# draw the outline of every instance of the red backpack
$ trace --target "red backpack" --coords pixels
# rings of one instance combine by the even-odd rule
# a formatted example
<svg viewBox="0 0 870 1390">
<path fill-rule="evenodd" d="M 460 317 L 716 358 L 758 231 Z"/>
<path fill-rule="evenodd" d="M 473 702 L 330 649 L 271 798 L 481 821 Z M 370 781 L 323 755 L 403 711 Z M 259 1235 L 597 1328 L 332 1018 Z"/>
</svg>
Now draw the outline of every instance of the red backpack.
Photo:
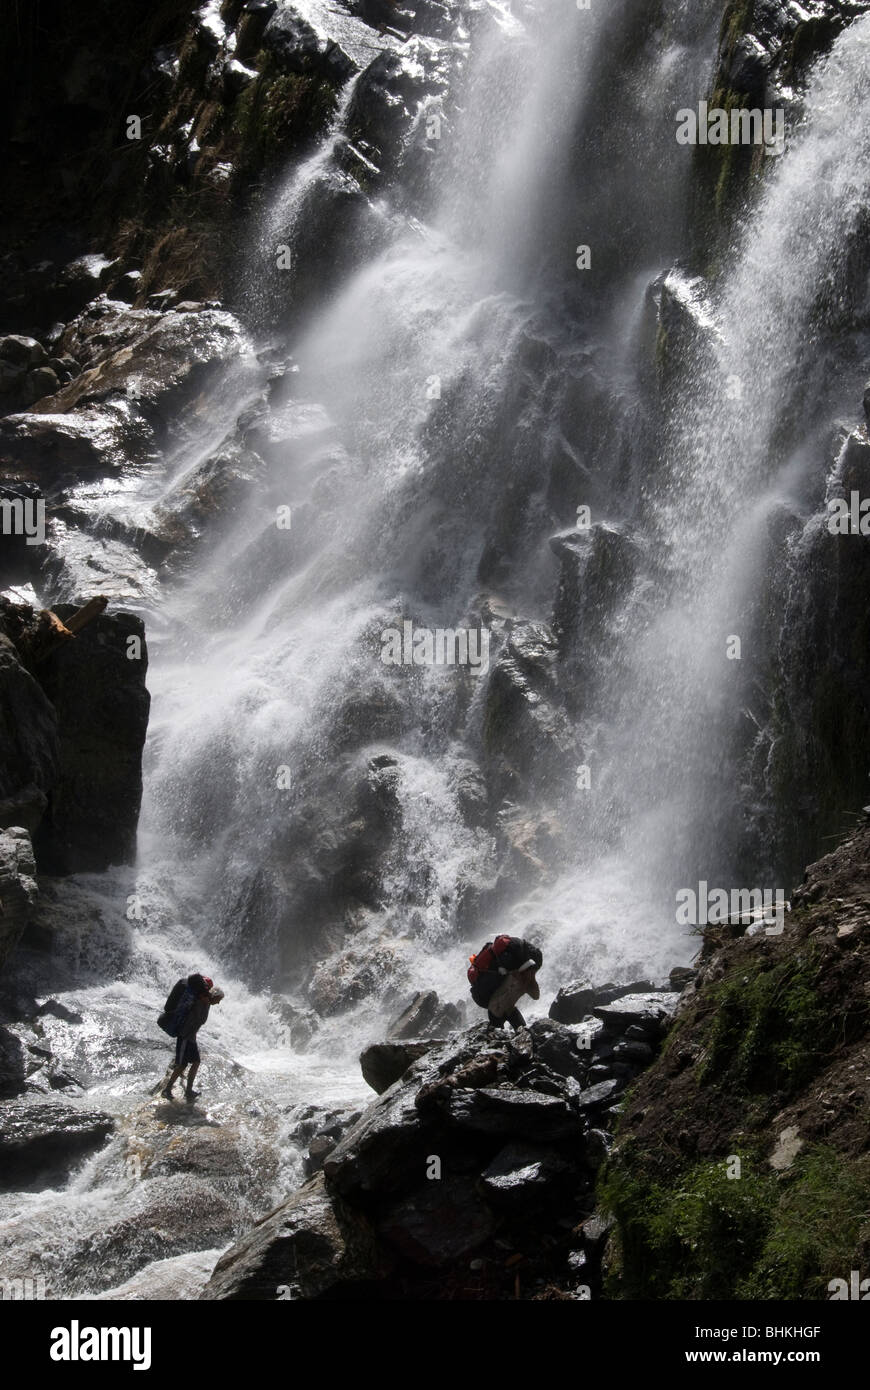
<svg viewBox="0 0 870 1390">
<path fill-rule="evenodd" d="M 473 986 L 483 973 L 498 970 L 498 959 L 511 944 L 511 936 L 502 934 L 497 936 L 492 942 L 487 942 L 479 952 L 469 958 L 470 964 L 466 977 Z"/>
</svg>

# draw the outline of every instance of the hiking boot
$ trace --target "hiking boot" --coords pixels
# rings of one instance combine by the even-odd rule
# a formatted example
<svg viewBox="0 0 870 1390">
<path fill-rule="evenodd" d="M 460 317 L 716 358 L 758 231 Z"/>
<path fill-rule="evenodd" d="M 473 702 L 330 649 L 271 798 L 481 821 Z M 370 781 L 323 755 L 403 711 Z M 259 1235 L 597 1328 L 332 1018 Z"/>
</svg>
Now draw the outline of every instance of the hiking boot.
<svg viewBox="0 0 870 1390">
<path fill-rule="evenodd" d="M 175 1100 L 171 1089 L 167 1085 L 160 1093 L 163 1098 L 169 1101 Z"/>
<path fill-rule="evenodd" d="M 188 1089 L 185 1094 L 185 1098 L 189 1104 L 200 1097 L 201 1092 L 197 1090 L 190 1090 Z"/>
</svg>

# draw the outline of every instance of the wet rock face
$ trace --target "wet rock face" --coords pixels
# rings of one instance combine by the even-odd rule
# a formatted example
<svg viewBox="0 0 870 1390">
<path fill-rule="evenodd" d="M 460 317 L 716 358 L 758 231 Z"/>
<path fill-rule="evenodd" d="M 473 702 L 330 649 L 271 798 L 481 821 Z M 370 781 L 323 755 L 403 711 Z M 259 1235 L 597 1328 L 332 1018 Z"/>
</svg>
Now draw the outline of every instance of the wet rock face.
<svg viewBox="0 0 870 1390">
<path fill-rule="evenodd" d="M 442 1037 L 462 1024 L 462 1010 L 455 1004 L 442 1004 L 436 991 L 424 991 L 418 993 L 405 1010 L 388 1027 L 388 1037 L 395 1040 Z"/>
<path fill-rule="evenodd" d="M 368 1046 L 361 1055 L 360 1060 L 363 1077 L 366 1081 L 378 1094 L 382 1094 L 406 1073 L 412 1063 L 438 1045 L 438 1040 L 434 1039 L 429 1041 L 375 1043 Z"/>
<path fill-rule="evenodd" d="M 47 802 L 47 796 L 57 777 L 59 752 L 56 712 L 42 687 L 25 666 L 18 651 L 6 631 L 16 632 L 16 624 L 11 616 L 14 610 L 9 606 L 0 613 L 0 742 L 3 752 L 0 758 L 0 827 L 22 826 L 32 831 L 36 829 Z"/>
<path fill-rule="evenodd" d="M 88 1111 L 50 1103 L 25 1105 L 11 1102 L 0 1106 L 0 1184 L 6 1189 L 19 1190 L 23 1187 L 35 1190 L 49 1186 L 89 1152 L 99 1148 L 114 1128 L 112 1117 L 97 1111 Z"/>
<path fill-rule="evenodd" d="M 100 871 L 111 864 L 131 862 L 134 854 L 142 785 L 141 761 L 151 700 L 146 688 L 147 656 L 143 622 L 131 613 L 104 614 L 46 659 L 41 674 L 42 685 L 57 713 L 59 732 L 59 777 L 49 796 L 48 808 L 36 838 L 41 870 L 60 873 Z M 74 611 L 73 605 L 59 605 L 57 612 L 62 621 Z"/>
<path fill-rule="evenodd" d="M 78 407 L 101 403 L 114 397 L 132 399 L 137 412 L 144 417 L 161 443 L 169 421 L 177 431 L 184 421 L 184 409 L 192 404 L 195 410 L 197 392 L 210 384 L 209 379 L 238 354 L 243 343 L 240 325 L 231 313 L 201 306 L 187 312 L 182 304 L 162 312 L 157 309 L 134 309 L 101 295 L 65 330 L 60 346 L 80 363 L 83 369 L 42 411 L 65 413 Z"/>
<path fill-rule="evenodd" d="M 0 827 L 21 827 L 33 833 L 40 870 L 60 873 L 101 870 L 114 863 L 128 862 L 133 857 L 141 793 L 141 758 L 147 727 L 150 699 L 146 688 L 147 652 L 142 621 L 129 613 L 102 614 L 54 650 L 40 650 L 39 641 L 45 625 L 30 607 L 0 600 L 0 732 L 3 736 L 0 763 Z M 61 621 L 76 611 L 76 605 L 58 605 L 56 612 Z"/>
<path fill-rule="evenodd" d="M 201 1297 L 208 1300 L 316 1299 L 339 1287 L 376 1277 L 384 1265 L 369 1222 L 364 1216 L 328 1194 L 322 1174 L 315 1176 L 291 1198 L 238 1242 L 220 1259 Z"/>
<path fill-rule="evenodd" d="M 35 865 L 29 833 L 21 827 L 0 830 L 0 970 L 17 944 L 27 924 L 37 891 L 35 879 Z"/>
<path fill-rule="evenodd" d="M 517 623 L 510 632 L 489 678 L 484 734 L 490 784 L 498 794 L 527 786 L 538 774 L 565 777 L 573 765 L 575 749 L 572 726 L 562 706 L 557 673 L 558 647 L 554 633 L 545 623 Z"/>
<path fill-rule="evenodd" d="M 821 0 L 809 7 L 782 0 L 756 0 L 752 3 L 730 0 L 723 17 L 720 43 L 710 102 L 715 108 L 784 108 L 790 125 L 799 117 L 799 90 L 812 63 L 828 50 L 847 25 L 867 12 L 867 0 Z M 764 152 L 741 146 L 707 146 L 697 152 L 696 169 L 700 176 L 696 193 L 700 221 L 709 229 L 710 223 L 703 210 L 705 202 L 726 225 L 738 211 L 749 179 L 763 174 Z"/>
</svg>

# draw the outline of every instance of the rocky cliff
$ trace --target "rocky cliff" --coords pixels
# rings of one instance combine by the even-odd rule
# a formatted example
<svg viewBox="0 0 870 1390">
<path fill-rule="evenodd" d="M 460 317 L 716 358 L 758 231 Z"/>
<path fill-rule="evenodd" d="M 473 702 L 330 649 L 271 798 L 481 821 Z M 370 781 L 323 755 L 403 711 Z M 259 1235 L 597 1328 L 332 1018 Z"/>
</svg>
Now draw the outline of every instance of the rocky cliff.
<svg viewBox="0 0 870 1390">
<path fill-rule="evenodd" d="M 707 928 L 699 940 L 699 967 L 674 969 L 670 981 L 593 987 L 581 981 L 561 989 L 549 1017 L 512 1034 L 480 1025 L 450 1038 L 375 1044 L 362 1056 L 363 1071 L 381 1094 L 357 1119 L 311 1137 L 306 1184 L 224 1253 L 201 1297 L 208 1299 L 726 1299 L 825 1299 L 831 1282 L 866 1266 L 870 1250 L 870 1093 L 867 1086 L 870 1040 L 870 823 L 864 821 L 834 852 L 808 869 L 781 936 L 737 924 Z"/>
<path fill-rule="evenodd" d="M 661 1056 L 631 1089 L 598 1194 L 603 1207 L 616 1222 L 604 1260 L 606 1296 L 623 1298 L 730 1299 L 825 1299 L 831 1282 L 867 1265 L 870 1254 L 870 918 L 870 825 L 865 818 L 833 852 L 807 869 L 781 936 L 706 928 L 697 977 L 683 995 Z"/>
</svg>

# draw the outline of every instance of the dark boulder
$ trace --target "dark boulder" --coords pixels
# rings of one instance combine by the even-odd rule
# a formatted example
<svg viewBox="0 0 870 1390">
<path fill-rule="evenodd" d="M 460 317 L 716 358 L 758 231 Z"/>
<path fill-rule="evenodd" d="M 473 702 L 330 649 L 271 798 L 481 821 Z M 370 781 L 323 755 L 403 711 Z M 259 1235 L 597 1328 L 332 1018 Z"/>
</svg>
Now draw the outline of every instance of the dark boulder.
<svg viewBox="0 0 870 1390">
<path fill-rule="evenodd" d="M 437 992 L 430 990 L 418 993 L 407 1007 L 389 1026 L 387 1035 L 389 1039 L 401 1040 L 415 1038 L 442 1037 L 462 1024 L 462 1011 L 455 1005 L 441 1003 Z"/>
<path fill-rule="evenodd" d="M 532 1042 L 536 1059 L 560 1077 L 573 1078 L 582 1083 L 585 1078 L 589 1062 L 589 1051 L 578 1044 L 578 1034 L 562 1024 L 551 1020 L 534 1020 L 528 1029 Z"/>
<path fill-rule="evenodd" d="M 606 1079 L 589 1087 L 582 1092 L 577 1101 L 578 1108 L 583 1111 L 595 1111 L 603 1108 L 616 1098 L 616 1094 L 620 1088 L 620 1082 L 616 1079 Z"/>
<path fill-rule="evenodd" d="M 476 1090 L 452 1090 L 441 1112 L 445 1121 L 451 1128 L 486 1135 L 546 1140 L 555 1140 L 577 1136 L 582 1130 L 582 1122 L 575 1107 L 567 1098 L 520 1087 L 503 1086 Z"/>
<path fill-rule="evenodd" d="M 490 773 L 497 788 L 503 791 L 546 774 L 565 777 L 574 764 L 575 742 L 573 727 L 562 707 L 557 677 L 558 647 L 555 635 L 545 623 L 524 622 L 513 627 L 490 673 L 486 699 L 484 738 Z"/>
<path fill-rule="evenodd" d="M 25 1080 L 28 1068 L 28 1061 L 25 1045 L 21 1038 L 4 1025 L 0 1024 L 0 1099 L 5 1100 L 21 1094 L 25 1088 Z"/>
<path fill-rule="evenodd" d="M 42 346 L 36 339 L 22 335 L 8 335 L 0 339 L 0 359 L 15 366 L 29 368 L 39 366 L 46 361 L 47 354 Z"/>
<path fill-rule="evenodd" d="M 629 1026 L 639 1027 L 653 1039 L 662 1036 L 679 1000 L 679 994 L 668 992 L 650 992 L 625 995 L 614 1002 L 596 1006 L 593 1011 L 595 1016 L 604 1022 L 609 1033 L 624 1033 Z"/>
<path fill-rule="evenodd" d="M 354 63 L 335 40 L 318 31 L 291 6 L 283 6 L 270 18 L 262 37 L 262 47 L 269 55 L 279 71 L 300 74 L 321 73 L 337 81 L 345 81 L 354 70 Z"/>
<path fill-rule="evenodd" d="M 41 666 L 41 682 L 57 714 L 59 731 L 59 776 L 49 795 L 49 807 L 37 833 L 35 849 L 42 869 L 57 873 L 100 871 L 113 864 L 133 861 L 142 788 L 141 757 L 147 729 L 150 700 L 146 687 L 147 655 L 142 620 L 130 613 L 103 614 L 51 654 Z M 76 610 L 73 605 L 59 605 L 55 611 L 62 620 Z"/>
<path fill-rule="evenodd" d="M 578 1186 L 577 1166 L 560 1150 L 540 1144 L 512 1142 L 501 1149 L 481 1175 L 481 1186 L 495 1208 L 523 1212 L 533 1221 L 543 1199 L 556 1200 Z"/>
<path fill-rule="evenodd" d="M 17 631 L 16 613 L 29 610 L 17 610 L 0 599 L 0 743 L 3 751 L 0 760 L 0 826 L 18 825 L 34 831 L 46 806 L 46 798 L 57 778 L 59 750 L 56 712 L 44 690 L 24 664 L 16 647 L 3 630 Z"/>
<path fill-rule="evenodd" d="M 631 1039 L 622 1039 L 614 1047 L 613 1054 L 615 1058 L 628 1062 L 646 1064 L 652 1061 L 654 1056 L 654 1049 L 647 1042 Z"/>
<path fill-rule="evenodd" d="M 399 1254 L 413 1263 L 428 1266 L 441 1267 L 468 1256 L 490 1238 L 496 1228 L 496 1219 L 477 1193 L 473 1180 L 464 1177 L 433 1180 L 410 1196 L 387 1208 L 377 1220 L 377 1233 Z"/>
<path fill-rule="evenodd" d="M 0 831 L 0 970 L 17 945 L 26 927 L 37 893 L 35 877 L 36 870 L 29 833 L 22 827 L 13 827 Z"/>
<path fill-rule="evenodd" d="M 697 970 L 691 967 L 674 967 L 669 974 L 668 981 L 673 991 L 681 991 L 694 981 L 697 975 Z"/>
<path fill-rule="evenodd" d="M 548 1011 L 549 1018 L 562 1024 L 573 1024 L 581 1022 L 592 1010 L 596 1002 L 596 991 L 587 982 L 577 981 L 560 988 Z"/>
<path fill-rule="evenodd" d="M 28 372 L 23 383 L 22 400 L 24 406 L 28 407 L 46 397 L 54 395 L 58 390 L 61 383 L 55 371 L 49 366 L 40 366 Z"/>
<path fill-rule="evenodd" d="M 592 1014 L 596 1006 L 608 1004 L 626 995 L 656 991 L 656 984 L 650 981 L 640 981 L 627 984 L 616 984 L 610 983 L 595 987 L 584 981 L 575 981 L 561 988 L 550 1007 L 549 1018 L 564 1024 L 575 1024 Z"/>
<path fill-rule="evenodd" d="M 438 1044 L 439 1040 L 424 1041 L 390 1042 L 372 1044 L 364 1049 L 360 1057 L 361 1068 L 364 1079 L 378 1094 L 382 1094 L 406 1073 L 411 1064 Z"/>
<path fill-rule="evenodd" d="M 99 1147 L 114 1128 L 113 1117 L 98 1111 L 88 1111 L 52 1103 L 25 1104 L 15 1101 L 0 1105 L 0 1188 L 14 1190 L 26 1187 L 34 1191 L 50 1186 L 79 1160 Z"/>
<path fill-rule="evenodd" d="M 317 1299 L 355 1283 L 364 1283 L 383 1274 L 387 1263 L 366 1217 L 327 1190 L 322 1174 L 318 1174 L 224 1253 L 200 1297 L 204 1300 L 252 1300 Z"/>
<path fill-rule="evenodd" d="M 331 1188 L 343 1195 L 391 1191 L 400 1183 L 413 1184 L 415 1176 L 422 1176 L 431 1147 L 415 1105 L 415 1087 L 405 1078 L 392 1086 L 368 1107 L 360 1119 L 344 1136 L 324 1163 L 324 1171 Z M 425 1063 L 412 1064 L 409 1073 Z"/>
</svg>

